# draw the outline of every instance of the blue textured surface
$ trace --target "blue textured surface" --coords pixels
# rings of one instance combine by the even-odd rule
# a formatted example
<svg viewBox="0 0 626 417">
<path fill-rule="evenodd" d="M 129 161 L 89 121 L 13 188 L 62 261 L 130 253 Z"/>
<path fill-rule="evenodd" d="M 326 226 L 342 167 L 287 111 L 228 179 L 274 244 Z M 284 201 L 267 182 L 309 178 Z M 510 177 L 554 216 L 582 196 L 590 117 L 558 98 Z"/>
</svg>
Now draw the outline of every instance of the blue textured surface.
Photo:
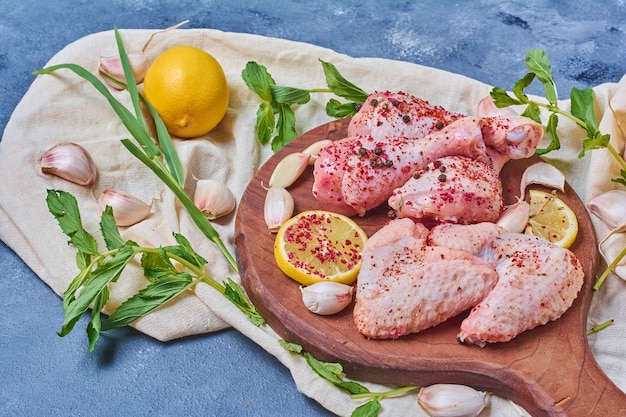
<svg viewBox="0 0 626 417">
<path fill-rule="evenodd" d="M 537 47 L 545 49 L 552 62 L 561 98 L 567 97 L 572 86 L 582 87 L 617 81 L 626 73 L 626 5 L 621 1 L 451 1 L 324 1 L 316 2 L 276 0 L 250 1 L 120 0 L 95 2 L 90 0 L 22 1 L 0 0 L 0 126 L 3 132 L 13 110 L 34 79 L 31 72 L 42 67 L 59 49 L 88 34 L 112 29 L 114 24 L 121 28 L 162 28 L 190 18 L 186 28 L 211 28 L 227 31 L 251 33 L 313 43 L 356 57 L 367 56 L 404 60 L 460 73 L 490 84 L 509 88 L 524 72 L 523 62 L 526 50 Z M 250 340 L 233 330 L 161 344 L 129 328 L 105 333 L 95 353 L 86 353 L 86 335 L 79 330 L 63 338 L 56 336 L 62 321 L 61 300 L 4 244 L 0 242 L 0 416 L 53 416 L 88 415 L 94 417 L 114 415 L 141 416 L 329 416 L 321 406 L 298 393 L 287 369 Z M 85 329 L 85 320 L 77 325 L 77 329 Z"/>
</svg>

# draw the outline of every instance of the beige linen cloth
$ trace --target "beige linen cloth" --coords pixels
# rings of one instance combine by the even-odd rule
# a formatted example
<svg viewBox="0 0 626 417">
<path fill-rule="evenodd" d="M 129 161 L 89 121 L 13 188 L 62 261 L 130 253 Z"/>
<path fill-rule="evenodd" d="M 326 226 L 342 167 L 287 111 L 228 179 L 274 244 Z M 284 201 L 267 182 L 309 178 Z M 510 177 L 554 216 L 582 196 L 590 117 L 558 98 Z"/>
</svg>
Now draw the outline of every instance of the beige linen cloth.
<svg viewBox="0 0 626 417">
<path fill-rule="evenodd" d="M 238 281 L 218 251 L 199 232 L 154 174 L 133 157 L 118 141 L 130 136 L 105 100 L 91 85 L 68 70 L 60 70 L 56 74 L 37 77 L 9 121 L 0 144 L 0 238 L 17 253 L 36 274 L 60 296 L 77 272 L 74 248 L 70 247 L 45 203 L 46 189 L 63 189 L 77 196 L 86 228 L 97 235 L 99 216 L 97 197 L 106 187 L 120 189 L 153 204 L 152 213 L 144 222 L 123 230 L 124 237 L 145 245 L 156 246 L 171 243 L 173 230 L 189 238 L 196 250 L 209 260 L 209 273 L 219 281 L 230 277 Z M 218 127 L 203 138 L 175 142 L 189 178 L 213 178 L 224 181 L 239 198 L 256 171 L 272 154 L 270 147 L 257 144 L 254 129 L 259 98 L 242 82 L 241 71 L 250 60 L 266 66 L 278 84 L 304 88 L 325 87 L 325 79 L 318 59 L 332 62 L 344 76 L 365 90 L 403 90 L 454 111 L 472 115 L 479 100 L 489 93 L 490 86 L 462 76 L 413 64 L 380 59 L 354 58 L 312 45 L 246 34 L 228 33 L 207 29 L 179 30 L 156 35 L 146 52 L 151 60 L 169 47 L 180 44 L 195 45 L 213 54 L 224 68 L 230 88 L 230 104 L 225 118 Z M 194 292 L 135 322 L 134 327 L 153 338 L 165 341 L 233 326 L 279 359 L 291 372 L 299 390 L 337 415 L 349 415 L 359 404 L 314 374 L 300 356 L 287 353 L 277 342 L 279 338 L 268 326 L 256 328 L 231 304 L 207 285 L 199 284 Z M 613 318 L 617 324 L 588 339 L 594 354 L 608 375 L 622 390 L 626 390 L 626 346 L 620 336 L 626 333 L 626 290 L 624 281 L 612 275 L 594 298 L 589 320 L 591 326 Z M 564 149 L 549 155 L 551 160 L 566 173 L 567 179 L 585 202 L 599 193 L 619 186 L 610 181 L 620 170 L 605 150 L 594 151 L 580 161 L 577 157 L 583 132 L 564 120 L 559 128 Z M 94 157 L 99 177 L 91 190 L 39 172 L 39 159 L 48 148 L 62 141 L 76 142 L 84 146 Z M 622 153 L 624 140 L 618 125 L 620 120 L 626 120 L 626 79 L 620 83 L 595 86 L 601 131 L 612 134 L 614 146 Z M 114 32 L 109 31 L 82 38 L 63 49 L 47 64 L 74 63 L 96 72 L 100 54 L 116 54 Z M 332 120 L 323 111 L 328 95 L 316 94 L 311 102 L 295 110 L 300 133 Z M 113 288 L 111 306 L 118 304 L 145 284 L 141 271 L 137 268 L 126 272 Z M 383 416 L 424 416 L 413 395 L 383 401 Z M 154 31 L 124 29 L 121 33 L 128 52 L 138 52 Z M 234 218 L 234 214 L 213 222 L 224 242 L 233 254 Z M 517 411 L 506 401 L 496 397 L 480 416 L 518 416 Z M 612 256 L 625 246 L 624 237 L 611 239 L 609 251 Z M 597 218 L 593 218 L 599 240 L 609 232 Z M 117 98 L 130 106 L 126 92 L 115 92 Z M 193 193 L 193 181 L 188 181 L 187 190 Z M 522 61 L 510 63 L 522 67 Z M 376 390 L 386 389 L 371 385 Z"/>
</svg>

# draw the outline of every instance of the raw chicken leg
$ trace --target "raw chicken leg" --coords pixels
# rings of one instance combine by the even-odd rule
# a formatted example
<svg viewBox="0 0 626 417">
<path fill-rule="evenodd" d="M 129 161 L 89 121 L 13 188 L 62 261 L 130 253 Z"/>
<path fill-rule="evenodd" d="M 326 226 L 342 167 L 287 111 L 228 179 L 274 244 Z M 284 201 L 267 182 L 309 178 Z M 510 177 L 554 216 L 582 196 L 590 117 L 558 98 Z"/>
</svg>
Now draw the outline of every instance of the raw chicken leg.
<svg viewBox="0 0 626 417">
<path fill-rule="evenodd" d="M 464 343 L 469 343 L 484 347 L 487 343 L 506 342 L 523 332 L 557 319 L 571 306 L 583 284 L 584 274 L 579 260 L 571 251 L 556 246 L 538 237 L 513 233 L 507 233 L 495 237 L 486 244 L 478 255 L 493 265 L 498 273 L 498 282 L 488 296 L 473 308 L 469 316 L 462 322 L 458 340 Z"/>
<path fill-rule="evenodd" d="M 369 238 L 363 250 L 363 263 L 356 283 L 356 300 L 353 315 L 356 328 L 366 337 L 376 339 L 393 339 L 407 334 L 419 332 L 442 322 L 473 306 L 487 295 L 497 281 L 497 273 L 489 263 L 462 250 L 439 247 L 426 246 L 425 242 L 428 231 L 424 226 L 409 219 L 398 219 L 390 222 Z"/>
<path fill-rule="evenodd" d="M 460 156 L 448 156 L 437 160 L 414 174 L 402 187 L 395 189 L 388 201 L 390 208 L 394 209 L 398 217 L 402 218 L 406 217 L 428 224 L 446 222 L 464 224 L 483 222 L 495 222 L 500 216 L 504 205 L 500 178 L 497 172 L 487 163 Z"/>
<path fill-rule="evenodd" d="M 321 150 L 315 163 L 313 193 L 323 207 L 347 215 L 358 214 L 362 216 L 369 210 L 375 208 L 389 198 L 394 189 L 404 184 L 417 171 L 427 164 L 443 156 L 462 155 L 478 160 L 488 161 L 487 155 L 478 118 L 468 117 L 456 121 L 440 131 L 433 132 L 421 139 L 409 139 L 401 137 L 388 137 L 377 141 L 370 136 L 361 136 L 349 137 L 332 143 Z"/>
<path fill-rule="evenodd" d="M 370 94 L 357 113 L 352 118 L 349 125 L 347 136 L 370 136 L 375 140 L 385 139 L 388 137 L 421 138 L 434 131 L 440 130 L 452 122 L 464 116 L 450 112 L 439 106 L 433 106 L 427 101 L 410 95 L 404 92 L 393 93 L 387 92 L 375 92 Z"/>
</svg>

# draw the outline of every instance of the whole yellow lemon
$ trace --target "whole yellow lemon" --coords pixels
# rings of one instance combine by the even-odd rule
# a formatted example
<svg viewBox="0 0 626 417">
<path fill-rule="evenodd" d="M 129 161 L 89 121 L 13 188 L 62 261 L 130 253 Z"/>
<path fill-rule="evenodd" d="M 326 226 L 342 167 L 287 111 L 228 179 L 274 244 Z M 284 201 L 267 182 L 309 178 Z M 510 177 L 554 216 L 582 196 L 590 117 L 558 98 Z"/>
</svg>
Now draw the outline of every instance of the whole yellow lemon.
<svg viewBox="0 0 626 417">
<path fill-rule="evenodd" d="M 182 138 L 192 138 L 206 134 L 219 124 L 225 115 L 229 101 L 229 89 L 223 69 L 217 60 L 210 54 L 196 47 L 182 45 L 173 47 L 160 54 L 151 65 L 145 75 L 143 90 L 145 98 L 158 112 L 170 134 Z"/>
</svg>

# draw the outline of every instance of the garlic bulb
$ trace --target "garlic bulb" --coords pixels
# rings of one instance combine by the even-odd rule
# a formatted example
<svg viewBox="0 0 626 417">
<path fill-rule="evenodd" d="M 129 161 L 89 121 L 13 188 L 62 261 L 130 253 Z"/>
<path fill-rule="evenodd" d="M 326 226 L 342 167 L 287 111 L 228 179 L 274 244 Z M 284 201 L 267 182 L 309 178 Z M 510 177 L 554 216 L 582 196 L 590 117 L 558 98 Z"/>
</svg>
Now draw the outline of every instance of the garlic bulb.
<svg viewBox="0 0 626 417">
<path fill-rule="evenodd" d="M 92 185 L 96 178 L 96 166 L 90 154 L 81 146 L 75 143 L 69 142 L 64 142 L 56 145 L 51 148 L 44 154 L 40 160 L 41 169 L 43 173 L 54 175 L 79 185 Z"/>
<path fill-rule="evenodd" d="M 270 187 L 267 191 L 264 206 L 264 217 L 266 224 L 271 232 L 276 233 L 285 221 L 286 221 L 292 217 L 294 209 L 294 200 L 290 193 L 285 188 L 279 187 Z"/>
<path fill-rule="evenodd" d="M 126 79 L 124 73 L 120 57 L 118 56 L 101 56 L 100 59 L 99 72 L 103 73 L 122 83 L 126 83 Z M 127 55 L 137 84 L 142 82 L 149 66 L 149 62 L 143 53 L 128 53 Z M 103 78 L 106 84 L 115 89 L 122 91 L 123 87 L 110 80 L 106 77 Z"/>
<path fill-rule="evenodd" d="M 295 182 L 305 170 L 309 163 L 310 155 L 300 152 L 299 152 L 289 154 L 280 161 L 279 162 L 272 173 L 269 182 L 269 187 L 276 187 L 287 188 Z"/>
<path fill-rule="evenodd" d="M 312 312 L 321 315 L 329 315 L 337 313 L 347 307 L 352 300 L 353 287 L 352 286 L 331 281 L 322 281 L 306 287 L 300 287 L 303 303 Z"/>
<path fill-rule="evenodd" d="M 211 179 L 199 180 L 196 185 L 196 190 L 194 196 L 194 203 L 205 215 L 210 221 L 232 212 L 236 205 L 236 198 L 230 189 L 223 183 L 219 181 Z"/>
<path fill-rule="evenodd" d="M 328 139 L 324 139 L 326 140 L 321 140 L 314 143 L 308 146 L 302 153 L 309 155 L 308 165 L 313 165 L 321 149 L 328 145 L 332 143 L 332 141 Z"/>
<path fill-rule="evenodd" d="M 454 384 L 436 384 L 421 389 L 418 395 L 418 403 L 426 412 L 430 417 L 477 417 L 486 405 L 487 399 L 487 393 L 477 391 L 467 386 Z"/>
<path fill-rule="evenodd" d="M 99 207 L 102 212 L 108 205 L 112 208 L 114 220 L 118 226 L 131 226 L 145 219 L 150 213 L 151 206 L 142 201 L 138 198 L 121 191 L 113 189 L 106 189 L 101 194 L 99 198 Z"/>
<path fill-rule="evenodd" d="M 620 232 L 626 230 L 626 191 L 622 190 L 610 190 L 592 198 L 587 205 L 590 212 L 594 214 L 604 222 L 612 232 Z"/>
<path fill-rule="evenodd" d="M 519 200 L 518 202 L 508 207 L 502 214 L 497 221 L 497 225 L 500 226 L 510 233 L 520 233 L 524 231 L 528 223 L 530 215 L 530 204 L 523 200 Z"/>
<path fill-rule="evenodd" d="M 539 184 L 550 188 L 557 189 L 563 192 L 565 180 L 564 174 L 557 168 L 550 164 L 545 162 L 538 162 L 530 166 L 524 171 L 520 184 L 520 199 L 524 199 L 526 187 L 531 184 Z"/>
</svg>

